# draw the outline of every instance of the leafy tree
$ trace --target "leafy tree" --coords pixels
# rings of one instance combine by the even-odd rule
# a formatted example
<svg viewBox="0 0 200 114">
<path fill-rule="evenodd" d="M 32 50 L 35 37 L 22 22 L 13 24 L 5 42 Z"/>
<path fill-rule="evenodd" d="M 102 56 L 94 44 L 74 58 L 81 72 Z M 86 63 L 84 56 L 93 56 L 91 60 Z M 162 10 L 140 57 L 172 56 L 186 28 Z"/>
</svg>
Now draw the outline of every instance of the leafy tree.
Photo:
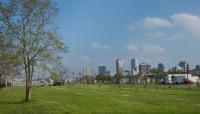
<svg viewBox="0 0 200 114">
<path fill-rule="evenodd" d="M 176 79 L 176 78 L 173 74 L 171 77 L 172 83 L 175 83 Z"/>
<path fill-rule="evenodd" d="M 55 68 L 51 70 L 50 73 L 50 78 L 55 82 L 60 81 L 60 79 L 57 72 Z"/>
<path fill-rule="evenodd" d="M 147 83 L 148 77 L 149 76 L 145 74 L 142 78 L 145 83 L 146 85 Z"/>
<path fill-rule="evenodd" d="M 155 77 L 155 82 L 158 83 L 159 83 L 161 78 L 163 78 L 166 74 L 163 70 L 157 69 L 153 68 L 155 69 L 152 69 L 152 72 Z"/>
<path fill-rule="evenodd" d="M 67 51 L 67 48 L 61 40 L 58 35 L 56 29 L 57 28 L 53 26 L 52 22 L 53 18 L 57 15 L 58 11 L 57 5 L 49 0 L 11 0 L 7 3 L 1 2 L 0 5 L 0 22 L 1 30 L 3 34 L 5 37 L 13 39 L 15 44 L 19 47 L 15 48 L 21 55 L 23 66 L 24 71 L 26 79 L 26 96 L 25 101 L 28 101 L 31 97 L 32 77 L 33 79 L 35 67 L 40 61 L 48 61 L 55 60 L 57 57 L 55 53 L 55 52 L 62 51 Z"/>
</svg>

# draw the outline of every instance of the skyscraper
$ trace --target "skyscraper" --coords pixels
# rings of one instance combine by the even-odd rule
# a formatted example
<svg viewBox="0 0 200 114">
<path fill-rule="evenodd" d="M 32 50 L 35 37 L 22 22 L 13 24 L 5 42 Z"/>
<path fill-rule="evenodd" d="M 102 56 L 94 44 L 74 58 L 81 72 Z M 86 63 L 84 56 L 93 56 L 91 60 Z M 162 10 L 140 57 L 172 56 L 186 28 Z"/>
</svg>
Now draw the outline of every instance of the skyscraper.
<svg viewBox="0 0 200 114">
<path fill-rule="evenodd" d="M 107 71 L 106 73 L 106 66 L 100 66 L 98 67 L 99 75 L 105 76 L 103 75 L 106 75 Z"/>
<path fill-rule="evenodd" d="M 189 64 L 185 61 L 180 61 L 178 65 L 180 66 L 183 71 L 187 71 L 187 64 Z"/>
<path fill-rule="evenodd" d="M 125 64 L 124 60 L 120 59 L 117 59 L 116 62 L 116 73 L 119 77 L 119 75 L 124 75 L 124 68 Z"/>
<path fill-rule="evenodd" d="M 146 74 L 150 73 L 151 65 L 144 63 L 143 63 L 139 65 L 139 74 Z"/>
<path fill-rule="evenodd" d="M 160 63 L 158 63 L 158 65 L 157 69 L 162 70 L 160 71 L 164 71 L 165 67 L 164 68 L 164 64 Z"/>
<path fill-rule="evenodd" d="M 83 70 L 83 76 L 92 76 L 92 69 L 89 67 L 85 67 Z"/>
<path fill-rule="evenodd" d="M 139 61 L 135 59 L 131 59 L 131 74 L 134 75 L 139 73 Z"/>
</svg>

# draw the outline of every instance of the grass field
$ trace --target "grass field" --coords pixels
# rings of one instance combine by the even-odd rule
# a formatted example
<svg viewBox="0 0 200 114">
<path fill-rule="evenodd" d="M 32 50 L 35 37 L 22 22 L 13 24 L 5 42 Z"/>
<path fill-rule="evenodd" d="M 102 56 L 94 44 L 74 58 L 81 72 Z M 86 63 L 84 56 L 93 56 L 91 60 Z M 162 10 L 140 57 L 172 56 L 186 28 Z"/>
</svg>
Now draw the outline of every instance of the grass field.
<svg viewBox="0 0 200 114">
<path fill-rule="evenodd" d="M 21 102 L 24 97 L 24 88 L 8 88 L 0 89 L 0 114 L 200 114 L 200 89 L 189 89 L 185 88 L 183 89 L 163 88 L 157 88 L 131 87 L 120 87 L 103 86 L 100 88 L 91 85 L 89 86 L 53 87 L 41 87 L 33 88 L 32 95 L 32 100 L 27 103 Z"/>
</svg>

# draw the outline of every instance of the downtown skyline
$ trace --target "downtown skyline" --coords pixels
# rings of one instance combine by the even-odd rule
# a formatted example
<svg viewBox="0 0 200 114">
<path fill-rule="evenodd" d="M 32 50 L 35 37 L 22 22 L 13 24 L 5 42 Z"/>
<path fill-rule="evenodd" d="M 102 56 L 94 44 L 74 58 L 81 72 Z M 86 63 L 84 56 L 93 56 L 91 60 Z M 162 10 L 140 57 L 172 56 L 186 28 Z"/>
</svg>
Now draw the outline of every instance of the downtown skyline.
<svg viewBox="0 0 200 114">
<path fill-rule="evenodd" d="M 117 1 L 109 0 L 111 1 L 102 0 L 68 1 L 55 1 L 60 8 L 60 13 L 56 20 L 59 27 L 59 33 L 64 39 L 65 43 L 70 46 L 69 52 L 63 55 L 63 61 L 66 66 L 73 71 L 78 72 L 84 67 L 89 66 L 96 70 L 99 65 L 106 65 L 109 71 L 115 72 L 115 60 L 119 58 L 125 60 L 125 69 L 129 69 L 130 65 L 130 59 L 134 58 L 139 59 L 140 62 L 144 62 L 150 64 L 155 68 L 160 61 L 168 68 L 172 67 L 178 64 L 179 61 L 188 61 L 193 69 L 196 64 L 200 64 L 199 58 L 198 47 L 200 40 L 200 34 L 198 31 L 200 28 L 200 14 L 199 5 L 200 1 L 195 0 L 189 1 L 181 1 L 176 0 L 171 2 L 154 0 L 152 1 L 131 0 L 123 1 L 121 0 Z"/>
</svg>

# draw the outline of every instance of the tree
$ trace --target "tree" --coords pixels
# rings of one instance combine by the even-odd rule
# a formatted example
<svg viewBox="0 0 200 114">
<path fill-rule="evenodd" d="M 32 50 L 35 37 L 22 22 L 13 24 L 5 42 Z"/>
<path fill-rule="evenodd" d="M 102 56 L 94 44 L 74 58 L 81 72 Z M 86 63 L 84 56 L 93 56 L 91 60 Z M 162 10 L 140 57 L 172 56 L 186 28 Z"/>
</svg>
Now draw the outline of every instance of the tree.
<svg viewBox="0 0 200 114">
<path fill-rule="evenodd" d="M 156 68 L 152 69 L 152 73 L 154 74 L 155 78 L 155 82 L 158 83 L 160 82 L 160 79 L 164 77 L 165 75 L 166 77 L 166 74 L 163 70 L 159 69 L 154 69 Z"/>
<path fill-rule="evenodd" d="M 50 73 L 50 78 L 55 82 L 60 81 L 58 74 L 55 68 L 51 70 Z"/>
<path fill-rule="evenodd" d="M 57 34 L 56 27 L 53 26 L 52 22 L 53 18 L 57 15 L 58 11 L 58 9 L 55 3 L 53 3 L 49 0 L 12 0 L 8 2 L 10 3 L 5 3 L 1 2 L 0 5 L 0 18 L 1 30 L 3 34 L 5 37 L 13 39 L 15 43 L 18 47 L 16 48 L 17 50 L 21 55 L 23 66 L 24 71 L 26 80 L 26 96 L 25 101 L 28 101 L 31 97 L 32 77 L 33 79 L 35 67 L 39 62 L 40 61 L 49 61 L 54 60 L 58 57 L 54 53 L 59 51 L 66 52 L 67 48 L 61 40 Z"/>
<path fill-rule="evenodd" d="M 3 37 L 2 33 L 0 33 L 0 87 L 4 87 L 7 86 L 6 81 L 7 78 L 13 78 L 20 72 L 18 72 L 20 60 L 19 59 L 16 52 L 12 49 L 14 48 L 12 41 L 9 39 L 7 39 Z"/>
<path fill-rule="evenodd" d="M 149 76 L 145 74 L 145 76 L 144 74 L 142 78 L 144 83 L 147 84 L 148 77 Z"/>
<path fill-rule="evenodd" d="M 51 71 L 50 72 L 50 78 L 51 78 L 55 81 L 53 82 L 58 82 L 62 84 L 60 85 L 64 85 L 65 81 L 68 77 L 68 71 L 69 71 L 62 63 L 58 62 L 54 62 L 53 65 L 53 67 Z"/>
<path fill-rule="evenodd" d="M 173 75 L 172 74 L 171 78 L 173 85 L 175 83 L 176 79 L 177 78 Z"/>
<path fill-rule="evenodd" d="M 68 71 L 69 71 L 62 63 L 58 62 L 56 66 L 55 64 L 55 68 L 57 72 L 59 78 L 63 83 L 65 80 L 65 79 L 69 78 L 68 75 Z"/>
</svg>

